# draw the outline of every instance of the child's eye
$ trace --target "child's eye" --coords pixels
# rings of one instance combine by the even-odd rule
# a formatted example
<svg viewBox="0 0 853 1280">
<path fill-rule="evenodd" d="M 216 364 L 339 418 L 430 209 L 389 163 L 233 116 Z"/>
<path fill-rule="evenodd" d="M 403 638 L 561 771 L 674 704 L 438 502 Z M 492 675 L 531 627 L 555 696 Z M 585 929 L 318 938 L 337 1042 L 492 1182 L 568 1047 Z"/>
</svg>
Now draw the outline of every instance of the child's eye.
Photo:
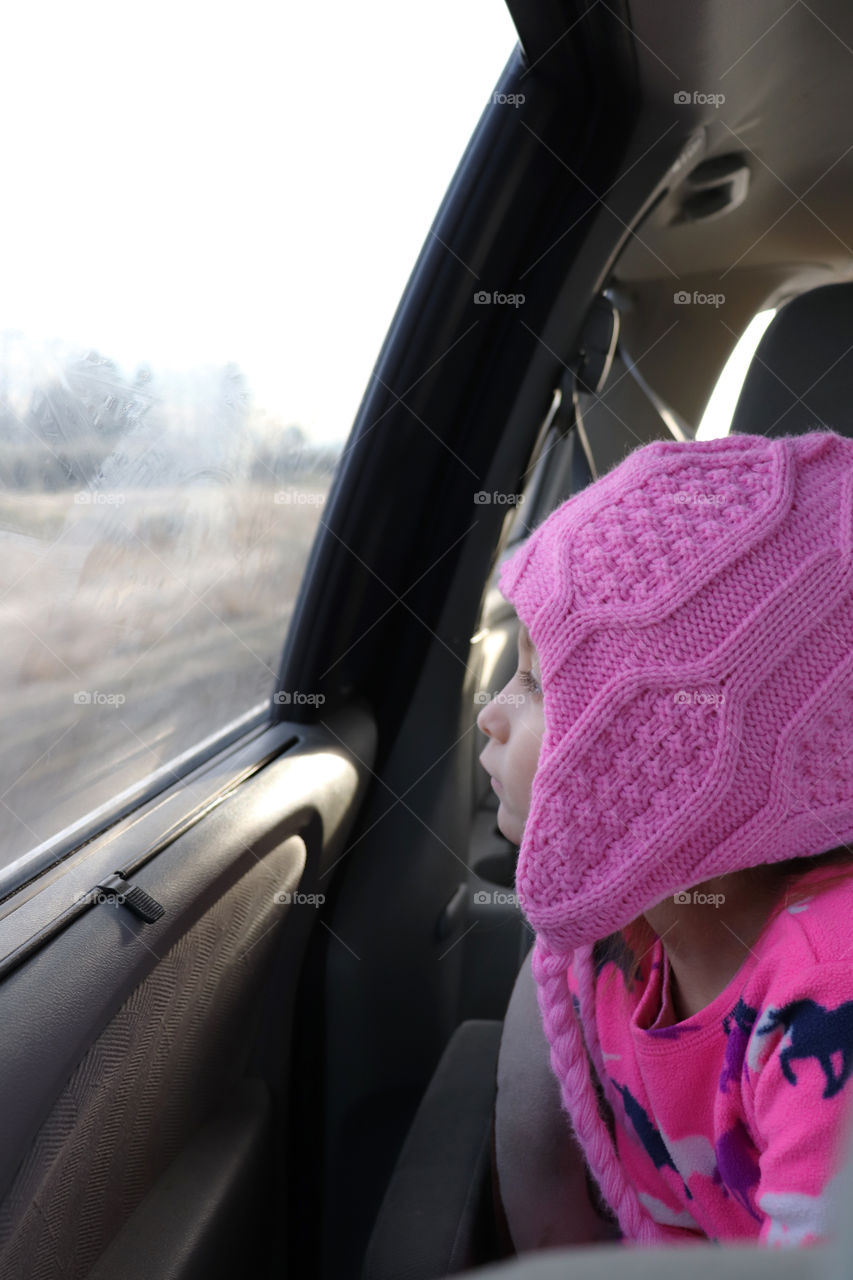
<svg viewBox="0 0 853 1280">
<path fill-rule="evenodd" d="M 541 689 L 531 671 L 519 671 L 519 675 L 524 686 L 532 693 L 541 693 Z"/>
</svg>

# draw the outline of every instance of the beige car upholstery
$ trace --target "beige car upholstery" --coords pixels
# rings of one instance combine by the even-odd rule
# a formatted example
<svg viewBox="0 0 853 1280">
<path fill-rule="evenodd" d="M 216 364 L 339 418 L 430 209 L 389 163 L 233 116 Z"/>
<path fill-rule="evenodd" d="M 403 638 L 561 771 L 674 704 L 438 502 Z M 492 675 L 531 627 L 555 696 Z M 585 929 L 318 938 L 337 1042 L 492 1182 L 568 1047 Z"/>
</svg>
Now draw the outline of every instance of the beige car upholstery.
<svg viewBox="0 0 853 1280">
<path fill-rule="evenodd" d="M 498 1183 L 508 1227 L 517 1252 L 618 1238 L 618 1229 L 598 1215 L 589 1197 L 585 1162 L 561 1103 L 558 1083 L 551 1069 L 548 1044 L 542 1025 L 529 952 L 519 972 L 506 1014 L 499 1054 L 495 1119 L 495 1142 Z"/>
</svg>

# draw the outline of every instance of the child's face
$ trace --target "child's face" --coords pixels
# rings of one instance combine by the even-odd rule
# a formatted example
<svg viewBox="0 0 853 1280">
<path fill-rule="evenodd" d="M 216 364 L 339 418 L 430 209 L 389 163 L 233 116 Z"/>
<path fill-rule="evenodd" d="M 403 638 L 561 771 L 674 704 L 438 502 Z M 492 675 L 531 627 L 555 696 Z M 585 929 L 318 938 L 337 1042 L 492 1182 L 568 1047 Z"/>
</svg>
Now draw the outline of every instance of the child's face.
<svg viewBox="0 0 853 1280">
<path fill-rule="evenodd" d="M 477 724 L 489 741 L 480 756 L 480 762 L 493 779 L 493 785 L 500 801 L 497 817 L 498 828 L 512 843 L 520 845 L 530 803 L 531 787 L 538 761 L 545 727 L 539 660 L 526 628 L 521 624 L 518 635 L 518 667 L 512 678 L 495 698 L 484 707 L 477 717 Z"/>
</svg>

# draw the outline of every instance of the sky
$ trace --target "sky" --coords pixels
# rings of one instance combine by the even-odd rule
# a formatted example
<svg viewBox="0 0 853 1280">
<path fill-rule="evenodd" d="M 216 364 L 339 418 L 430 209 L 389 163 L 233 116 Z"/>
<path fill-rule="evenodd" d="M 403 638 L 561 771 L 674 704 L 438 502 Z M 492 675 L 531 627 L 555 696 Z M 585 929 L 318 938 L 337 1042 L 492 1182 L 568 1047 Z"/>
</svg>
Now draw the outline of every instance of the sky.
<svg viewBox="0 0 853 1280">
<path fill-rule="evenodd" d="M 345 441 L 390 321 L 441 199 L 517 38 L 503 0 L 436 0 L 419 7 L 382 0 L 298 5 L 246 0 L 238 6 L 215 0 L 148 0 L 141 8 L 97 0 L 28 0 L 5 14 L 0 87 L 6 180 L 2 222 L 7 254 L 0 293 L 0 331 L 97 350 L 131 375 L 140 364 L 173 371 L 236 362 L 247 377 L 256 406 L 285 424 L 296 423 L 317 441 Z"/>
<path fill-rule="evenodd" d="M 14 350 L 96 349 L 131 376 L 141 364 L 170 377 L 235 362 L 247 378 L 255 406 L 272 422 L 299 425 L 314 442 L 345 441 L 398 301 L 454 171 L 517 38 L 503 0 L 437 0 L 418 9 L 388 0 L 300 5 L 247 0 L 238 8 L 215 0 L 151 0 L 140 10 L 102 0 L 29 0 L 6 13 L 0 67 L 0 111 L 13 125 L 4 134 L 4 170 L 8 183 L 1 216 L 7 253 L 0 292 L 0 335 L 15 333 Z M 700 438 L 721 433 L 760 331 L 745 334 L 699 427 Z"/>
</svg>

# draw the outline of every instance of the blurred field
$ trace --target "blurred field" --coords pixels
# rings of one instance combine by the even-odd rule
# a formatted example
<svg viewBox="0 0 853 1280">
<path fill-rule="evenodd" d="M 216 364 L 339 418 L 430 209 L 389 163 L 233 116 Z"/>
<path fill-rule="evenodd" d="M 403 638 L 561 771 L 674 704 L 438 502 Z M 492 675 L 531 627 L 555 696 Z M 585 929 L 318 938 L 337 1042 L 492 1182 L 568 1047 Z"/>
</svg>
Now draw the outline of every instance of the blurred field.
<svg viewBox="0 0 853 1280">
<path fill-rule="evenodd" d="M 332 474 L 317 472 L 291 480 L 195 478 L 190 482 L 109 489 L 109 485 L 45 492 L 7 489 L 0 494 L 0 613 L 3 629 L 0 673 L 8 730 L 0 750 L 0 865 L 5 865 L 270 696 L 289 619 Z"/>
</svg>

